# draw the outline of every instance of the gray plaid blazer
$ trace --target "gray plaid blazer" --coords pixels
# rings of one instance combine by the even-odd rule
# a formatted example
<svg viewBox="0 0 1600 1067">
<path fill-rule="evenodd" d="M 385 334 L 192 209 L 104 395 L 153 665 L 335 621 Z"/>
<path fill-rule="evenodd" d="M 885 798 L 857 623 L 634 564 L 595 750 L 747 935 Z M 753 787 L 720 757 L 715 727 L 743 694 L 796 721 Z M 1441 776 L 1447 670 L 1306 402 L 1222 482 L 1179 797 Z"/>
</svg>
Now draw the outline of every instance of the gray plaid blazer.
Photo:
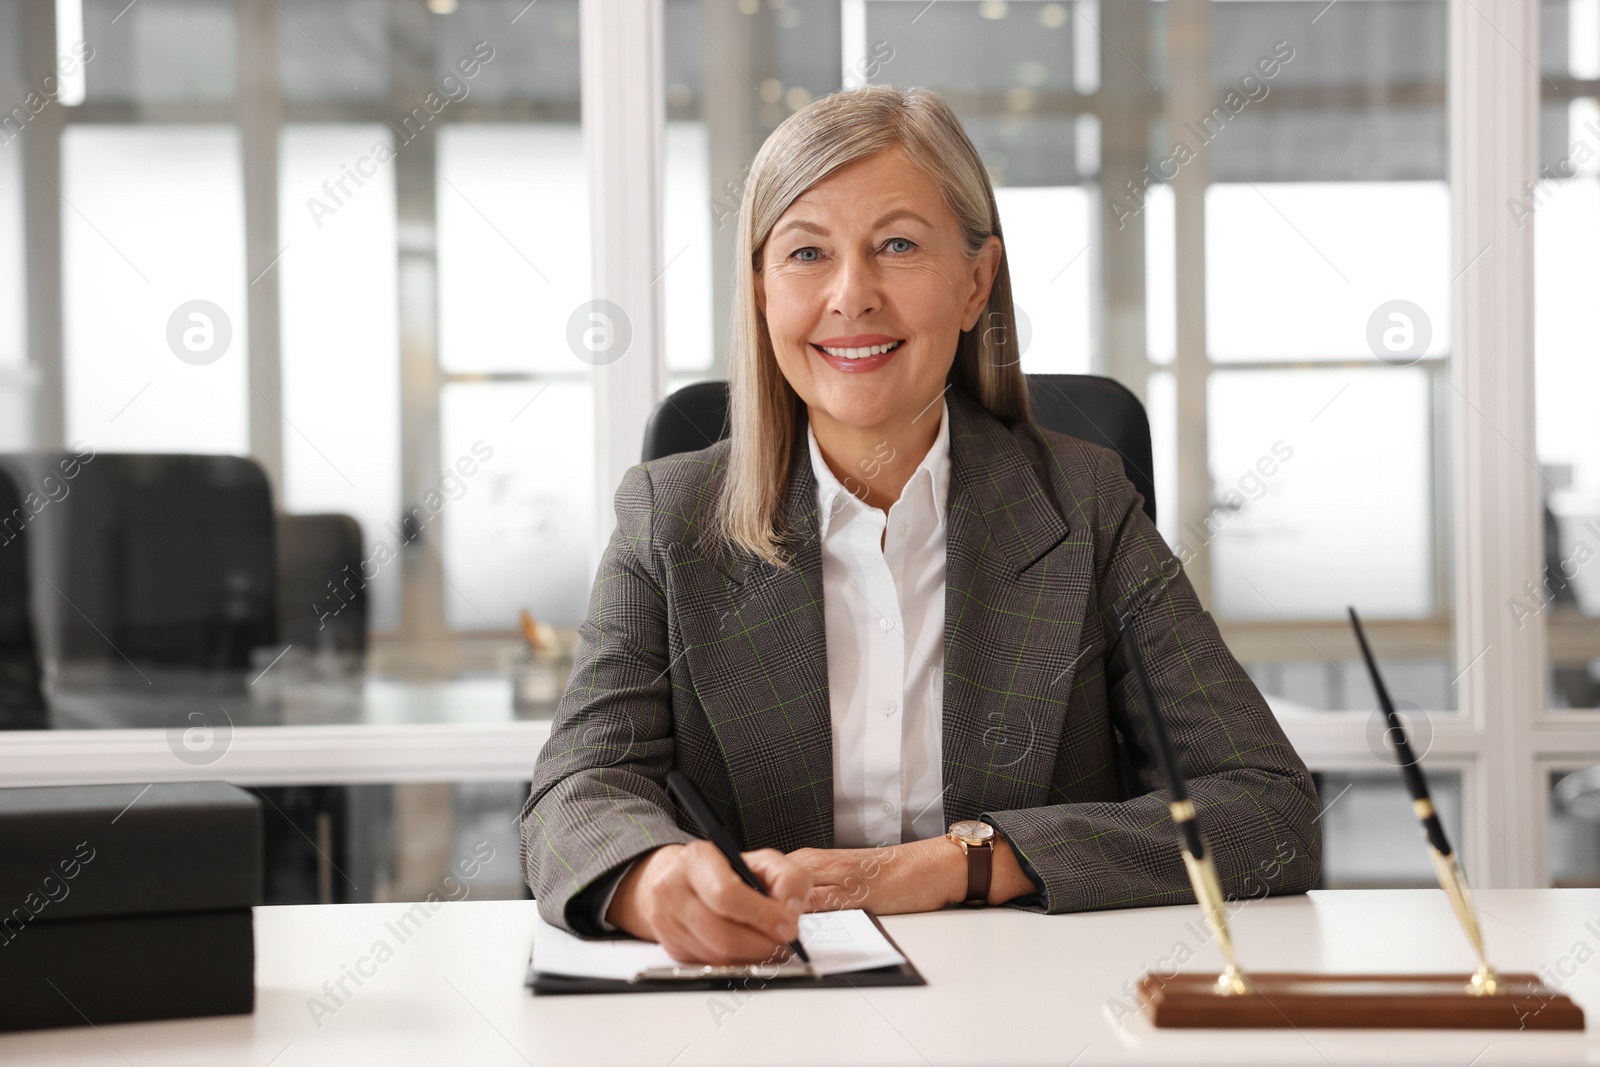
<svg viewBox="0 0 1600 1067">
<path fill-rule="evenodd" d="M 1225 888 L 1232 896 L 1304 891 L 1320 870 L 1319 806 L 1310 775 L 1157 532 L 1114 452 L 1031 424 L 1007 425 L 952 387 L 942 739 L 944 810 L 949 821 L 983 818 L 1005 834 L 1039 891 L 1011 905 L 1048 913 L 1193 901 L 1119 628 L 1128 619 L 1138 636 Z M 618 524 L 600 563 L 569 684 L 536 765 L 521 830 L 524 872 L 546 922 L 583 933 L 595 932 L 576 898 L 621 865 L 658 846 L 698 837 L 664 790 L 665 773 L 676 766 L 697 782 L 745 849 L 831 847 L 833 838 L 831 729 L 815 482 L 802 436 L 788 482 L 785 512 L 795 554 L 788 570 L 701 541 L 725 468 L 727 442 L 633 467 L 615 495 Z"/>
</svg>

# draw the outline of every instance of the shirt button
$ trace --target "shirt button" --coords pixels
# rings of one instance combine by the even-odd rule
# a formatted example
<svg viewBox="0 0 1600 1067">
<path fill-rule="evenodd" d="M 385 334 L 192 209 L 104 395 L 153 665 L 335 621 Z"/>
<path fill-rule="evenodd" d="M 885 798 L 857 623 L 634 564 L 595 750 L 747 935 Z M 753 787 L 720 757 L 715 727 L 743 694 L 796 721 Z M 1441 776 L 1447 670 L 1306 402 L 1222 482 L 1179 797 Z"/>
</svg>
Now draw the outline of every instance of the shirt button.
<svg viewBox="0 0 1600 1067">
<path fill-rule="evenodd" d="M 885 816 L 891 816 L 895 814 L 895 805 L 889 801 L 884 801 L 882 805 L 882 811 Z"/>
<path fill-rule="evenodd" d="M 907 532 L 908 527 L 906 523 L 902 522 L 897 525 L 896 529 L 897 535 L 904 536 Z"/>
<path fill-rule="evenodd" d="M 887 617 L 880 618 L 880 628 L 886 632 L 892 630 L 894 625 L 893 620 Z"/>
<path fill-rule="evenodd" d="M 884 713 L 887 715 L 893 715 L 897 709 L 897 703 L 894 701 L 887 701 L 884 705 Z"/>
</svg>

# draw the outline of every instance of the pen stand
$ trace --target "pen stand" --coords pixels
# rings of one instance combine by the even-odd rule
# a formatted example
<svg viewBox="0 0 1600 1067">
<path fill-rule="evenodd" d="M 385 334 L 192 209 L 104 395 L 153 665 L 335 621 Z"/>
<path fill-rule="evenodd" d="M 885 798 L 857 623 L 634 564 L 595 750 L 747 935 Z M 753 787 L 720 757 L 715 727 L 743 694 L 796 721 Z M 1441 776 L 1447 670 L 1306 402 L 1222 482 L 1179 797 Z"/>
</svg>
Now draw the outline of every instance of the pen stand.
<svg viewBox="0 0 1600 1067">
<path fill-rule="evenodd" d="M 1137 985 L 1146 1013 L 1156 1027 L 1182 1028 L 1310 1028 L 1583 1030 L 1584 1012 L 1569 997 L 1551 990 L 1533 974 L 1499 974 L 1497 993 L 1487 994 L 1473 991 L 1469 974 L 1357 974 L 1331 975 L 1251 972 L 1249 992 L 1232 996 L 1219 993 L 1215 974 L 1181 973 L 1169 978 L 1147 973 Z"/>
<path fill-rule="evenodd" d="M 1474 974 L 1359 974 L 1333 975 L 1245 972 L 1236 963 L 1222 893 L 1209 851 L 1198 859 L 1185 848 L 1184 861 L 1199 903 L 1227 964 L 1222 974 L 1180 973 L 1167 978 L 1147 972 L 1137 985 L 1143 1007 L 1155 1026 L 1178 1028 L 1307 1028 L 1583 1030 L 1584 1012 L 1568 997 L 1552 990 L 1532 974 L 1497 974 L 1488 963 L 1466 880 L 1453 858 L 1435 855 L 1442 883 L 1480 958 L 1480 967 Z"/>
</svg>

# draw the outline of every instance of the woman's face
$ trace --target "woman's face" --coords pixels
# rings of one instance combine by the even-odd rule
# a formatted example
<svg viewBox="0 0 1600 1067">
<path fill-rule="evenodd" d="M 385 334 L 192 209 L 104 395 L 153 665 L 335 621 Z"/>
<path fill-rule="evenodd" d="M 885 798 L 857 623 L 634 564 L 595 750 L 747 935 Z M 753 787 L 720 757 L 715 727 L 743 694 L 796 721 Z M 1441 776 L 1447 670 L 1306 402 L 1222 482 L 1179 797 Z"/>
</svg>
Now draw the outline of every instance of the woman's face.
<svg viewBox="0 0 1600 1067">
<path fill-rule="evenodd" d="M 978 323 L 999 265 L 1001 241 L 992 234 L 974 261 L 966 258 L 959 221 L 932 180 L 896 149 L 857 161 L 836 171 L 797 198 L 777 221 L 765 245 L 755 289 L 783 375 L 806 404 L 819 431 L 828 421 L 863 431 L 903 428 L 940 396 L 954 358 L 960 333 Z"/>
</svg>

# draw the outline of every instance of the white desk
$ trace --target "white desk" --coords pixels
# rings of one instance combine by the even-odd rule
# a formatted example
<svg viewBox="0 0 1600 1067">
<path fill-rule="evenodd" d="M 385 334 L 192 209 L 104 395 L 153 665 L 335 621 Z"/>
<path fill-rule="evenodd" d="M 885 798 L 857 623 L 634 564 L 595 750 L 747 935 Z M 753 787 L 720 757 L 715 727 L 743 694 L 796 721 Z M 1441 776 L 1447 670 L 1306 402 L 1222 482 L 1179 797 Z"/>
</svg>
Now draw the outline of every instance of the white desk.
<svg viewBox="0 0 1600 1067">
<path fill-rule="evenodd" d="M 218 696 L 207 703 L 227 714 L 232 726 L 213 763 L 190 763 L 177 758 L 168 719 L 184 702 L 187 691 L 141 693 L 132 685 L 71 692 L 55 698 L 54 729 L 0 731 L 0 781 L 12 786 L 208 780 L 221 779 L 240 785 L 527 780 L 549 733 L 554 706 L 518 707 L 510 677 L 474 677 L 434 683 L 407 682 L 373 676 L 327 685 L 282 686 L 265 700 L 253 693 Z"/>
<path fill-rule="evenodd" d="M 693 1064 L 909 1064 L 1285 1063 L 1327 1065 L 1400 1062 L 1466 1065 L 1591 1062 L 1600 1057 L 1600 890 L 1486 891 L 1480 895 L 1491 952 L 1503 970 L 1574 970 L 1565 987 L 1591 1017 L 1588 1033 L 1273 1031 L 1155 1031 L 1138 1015 L 1116 1024 L 1106 1002 L 1181 941 L 1199 949 L 1191 966 L 1217 966 L 1215 948 L 1199 946 L 1197 908 L 1181 907 L 1046 917 L 1000 909 L 892 917 L 884 923 L 930 983 L 920 988 L 649 994 L 533 998 L 521 986 L 536 906 L 531 902 L 447 902 L 403 945 L 385 928 L 407 905 L 304 906 L 256 909 L 257 1010 L 249 1016 L 0 1035 L 0 1063 L 285 1067 L 324 1064 L 438 1065 L 613 1064 L 682 1067 Z M 1261 969 L 1356 970 L 1470 969 L 1472 961 L 1442 895 L 1436 891 L 1346 891 L 1248 903 L 1233 926 L 1245 961 Z M 396 951 L 336 1012 L 316 1025 L 306 1002 L 383 939 Z M 1596 956 L 1582 967 L 1569 958 L 1580 941 Z"/>
</svg>

